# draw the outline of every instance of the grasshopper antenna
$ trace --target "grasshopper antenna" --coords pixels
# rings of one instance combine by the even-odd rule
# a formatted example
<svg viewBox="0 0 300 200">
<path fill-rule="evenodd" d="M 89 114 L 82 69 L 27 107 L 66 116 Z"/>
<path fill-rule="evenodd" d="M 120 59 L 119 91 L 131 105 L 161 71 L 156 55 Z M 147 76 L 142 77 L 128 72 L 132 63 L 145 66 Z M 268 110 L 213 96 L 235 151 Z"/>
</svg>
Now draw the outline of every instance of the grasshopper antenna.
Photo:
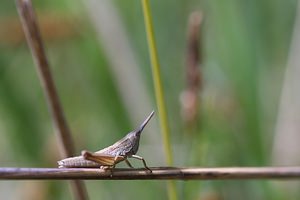
<svg viewBox="0 0 300 200">
<path fill-rule="evenodd" d="M 142 132 L 144 128 L 150 120 L 154 114 L 154 112 L 153 110 L 150 114 L 144 121 L 140 126 L 135 132 L 140 133 Z"/>
</svg>

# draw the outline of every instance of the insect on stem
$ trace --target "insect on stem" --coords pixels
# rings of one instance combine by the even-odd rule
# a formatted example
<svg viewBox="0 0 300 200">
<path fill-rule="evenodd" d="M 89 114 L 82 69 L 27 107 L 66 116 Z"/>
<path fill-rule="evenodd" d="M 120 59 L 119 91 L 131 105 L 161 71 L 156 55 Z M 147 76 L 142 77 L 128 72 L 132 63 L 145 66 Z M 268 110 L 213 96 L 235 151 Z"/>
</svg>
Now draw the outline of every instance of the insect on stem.
<svg viewBox="0 0 300 200">
<path fill-rule="evenodd" d="M 87 168 L 92 167 L 109 168 L 113 169 L 117 163 L 124 161 L 129 167 L 133 168 L 128 159 L 129 158 L 134 158 L 142 161 L 145 168 L 151 172 L 151 169 L 147 165 L 145 159 L 138 155 L 136 155 L 139 147 L 139 142 L 141 133 L 154 114 L 154 110 L 150 114 L 136 130 L 130 132 L 123 138 L 118 141 L 112 145 L 100 150 L 95 152 L 83 151 L 82 152 L 81 156 L 67 158 L 60 161 L 58 161 L 59 167 L 71 168 L 82 167 Z"/>
</svg>

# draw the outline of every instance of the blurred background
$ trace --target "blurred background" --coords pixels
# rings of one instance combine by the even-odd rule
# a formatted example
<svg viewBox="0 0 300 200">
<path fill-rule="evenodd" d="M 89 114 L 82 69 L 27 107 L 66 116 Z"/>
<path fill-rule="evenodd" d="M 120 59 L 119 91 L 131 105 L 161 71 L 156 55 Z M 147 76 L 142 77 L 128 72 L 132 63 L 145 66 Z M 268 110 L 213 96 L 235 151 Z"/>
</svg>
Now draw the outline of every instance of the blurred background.
<svg viewBox="0 0 300 200">
<path fill-rule="evenodd" d="M 266 166 L 299 165 L 300 118 L 299 61 L 297 55 L 300 49 L 299 27 L 297 18 L 298 4 L 297 0 L 276 1 L 266 0 L 226 0 L 176 0 L 150 0 L 170 124 L 175 166 L 181 167 L 190 166 L 216 167 L 237 166 Z M 71 0 L 34 0 L 33 2 L 39 21 L 49 61 L 66 116 L 74 138 L 77 155 L 83 149 L 95 151 L 111 144 L 139 125 L 152 110 L 157 110 L 155 100 L 141 2 L 137 0 Z M 0 9 L 0 167 L 56 167 L 56 161 L 60 159 L 58 144 L 45 99 L 29 49 L 24 37 L 14 1 L 3 0 Z M 299 181 L 255 181 L 202 181 L 176 182 L 179 199 L 217 200 L 222 199 L 300 199 Z M 91 199 L 167 199 L 165 181 L 85 181 Z M 6 199 L 72 199 L 67 181 L 0 181 L 0 196 Z M 199 73 L 195 91 L 196 102 L 189 111 L 185 108 L 188 100 L 185 94 L 189 87 L 187 61 L 188 21 L 193 11 L 201 12 L 203 20 L 199 34 L 200 39 L 201 58 L 196 66 Z M 165 158 L 159 128 L 157 114 L 146 128 L 141 138 L 141 145 L 138 154 L 145 158 L 149 166 L 165 166 Z M 133 166 L 142 167 L 140 162 L 133 161 Z M 123 163 L 118 167 L 127 167 Z"/>
</svg>

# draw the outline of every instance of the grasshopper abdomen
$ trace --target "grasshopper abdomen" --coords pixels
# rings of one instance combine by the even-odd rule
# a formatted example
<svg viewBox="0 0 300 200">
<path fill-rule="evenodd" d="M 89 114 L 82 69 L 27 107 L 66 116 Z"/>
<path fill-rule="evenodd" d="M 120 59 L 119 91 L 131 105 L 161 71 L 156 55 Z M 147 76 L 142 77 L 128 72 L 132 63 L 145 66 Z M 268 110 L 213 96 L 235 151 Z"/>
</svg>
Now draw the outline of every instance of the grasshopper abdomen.
<svg viewBox="0 0 300 200">
<path fill-rule="evenodd" d="M 85 168 L 100 167 L 100 164 L 99 164 L 95 162 L 84 159 L 82 156 L 76 156 L 78 157 L 74 157 L 68 158 L 58 161 L 59 168 Z"/>
</svg>

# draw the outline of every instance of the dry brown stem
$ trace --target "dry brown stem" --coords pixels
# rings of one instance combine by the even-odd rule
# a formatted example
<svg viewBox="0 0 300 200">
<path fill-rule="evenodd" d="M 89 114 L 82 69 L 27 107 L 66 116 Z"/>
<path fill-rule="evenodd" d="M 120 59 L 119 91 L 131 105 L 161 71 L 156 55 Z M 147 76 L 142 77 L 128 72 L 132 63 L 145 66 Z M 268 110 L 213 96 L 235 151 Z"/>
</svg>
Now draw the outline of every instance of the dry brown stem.
<svg viewBox="0 0 300 200">
<path fill-rule="evenodd" d="M 36 179 L 40 180 L 43 179 L 47 180 L 52 179 L 67 180 L 71 179 L 108 180 L 152 180 L 156 179 L 167 180 L 219 180 L 242 179 L 250 180 L 251 179 L 300 179 L 300 167 L 241 167 L 207 168 L 187 168 L 165 167 L 156 167 L 151 169 L 152 173 L 144 169 L 114 169 L 112 173 L 109 169 L 87 168 L 9 168 L 0 168 L 0 180 L 29 180 Z"/>
<path fill-rule="evenodd" d="M 18 10 L 29 47 L 30 47 L 33 58 L 36 64 L 36 68 L 38 72 L 41 83 L 46 97 L 49 109 L 52 115 L 52 118 L 56 131 L 61 142 L 60 146 L 63 151 L 62 153 L 64 157 L 68 156 L 72 156 L 74 151 L 74 146 L 70 131 L 64 116 L 64 113 L 59 100 L 51 73 L 49 65 L 45 51 L 39 28 L 37 24 L 37 20 L 30 0 L 17 0 L 17 6 Z M 88 199 L 86 190 L 83 183 L 79 181 L 73 181 L 72 184 L 74 193 L 77 199 L 82 200 Z"/>
</svg>

